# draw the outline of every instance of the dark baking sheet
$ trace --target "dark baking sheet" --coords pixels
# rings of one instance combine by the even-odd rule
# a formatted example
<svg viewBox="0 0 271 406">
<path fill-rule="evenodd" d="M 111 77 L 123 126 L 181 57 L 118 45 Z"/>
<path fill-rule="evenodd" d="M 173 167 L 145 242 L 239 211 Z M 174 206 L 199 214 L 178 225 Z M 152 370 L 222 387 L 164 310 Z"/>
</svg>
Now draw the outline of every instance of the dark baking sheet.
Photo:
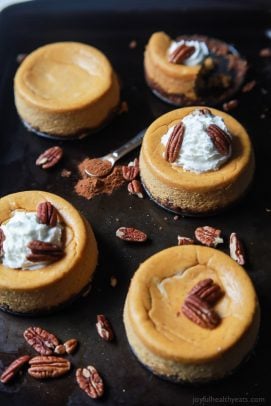
<svg viewBox="0 0 271 406">
<path fill-rule="evenodd" d="M 271 45 L 265 31 L 270 28 L 270 16 L 267 10 L 207 10 L 189 9 L 165 11 L 146 10 L 131 13 L 127 11 L 92 11 L 86 2 L 67 7 L 62 3 L 45 1 L 15 6 L 5 10 L 0 16 L 0 184 L 1 196 L 21 190 L 38 189 L 54 192 L 69 200 L 83 213 L 93 226 L 98 241 L 100 254 L 99 263 L 90 295 L 62 311 L 46 317 L 22 318 L 0 312 L 0 371 L 20 354 L 34 353 L 24 340 L 22 334 L 29 325 L 38 325 L 51 331 L 63 340 L 75 337 L 80 341 L 80 349 L 71 358 L 74 368 L 68 376 L 48 382 L 39 382 L 24 374 L 9 385 L 0 385 L 0 405 L 80 405 L 95 404 L 75 383 L 75 368 L 92 364 L 96 366 L 105 380 L 106 392 L 99 404 L 112 405 L 184 405 L 217 403 L 227 405 L 235 399 L 235 404 L 270 404 L 270 336 L 271 279 L 270 272 L 271 255 L 270 244 L 271 202 L 270 181 L 271 117 L 270 113 L 271 99 L 271 59 L 258 57 L 259 49 Z M 101 156 L 130 138 L 160 115 L 171 110 L 170 106 L 157 99 L 144 84 L 142 61 L 144 47 L 151 33 L 162 29 L 174 36 L 183 33 L 200 33 L 217 37 L 234 44 L 253 66 L 251 77 L 257 80 L 257 86 L 251 93 L 238 95 L 240 106 L 230 113 L 245 125 L 251 135 L 256 154 L 257 166 L 255 181 L 250 192 L 238 206 L 216 217 L 201 219 L 193 218 L 174 220 L 174 215 L 165 211 L 146 198 L 142 200 L 128 195 L 125 186 L 110 197 L 105 195 L 89 201 L 77 196 L 72 189 L 77 178 L 76 163 L 87 156 Z M 122 321 L 122 310 L 130 279 L 140 263 L 155 252 L 176 244 L 178 234 L 192 236 L 195 228 L 201 225 L 211 225 L 222 229 L 225 238 L 233 231 L 237 231 L 245 243 L 248 257 L 246 268 L 255 283 L 262 310 L 262 320 L 258 345 L 249 360 L 232 376 L 220 382 L 198 386 L 173 384 L 156 378 L 138 363 L 129 349 Z M 20 53 L 28 53 L 43 44 L 61 40 L 73 40 L 85 42 L 98 47 L 109 57 L 120 76 L 123 88 L 123 98 L 129 105 L 129 112 L 119 116 L 99 134 L 80 141 L 61 143 L 41 138 L 27 131 L 18 118 L 13 101 L 13 77 L 17 67 L 16 56 Z M 59 166 L 47 172 L 35 167 L 35 159 L 43 150 L 55 144 L 64 146 L 65 157 Z M 134 226 L 147 232 L 150 242 L 140 245 L 129 245 L 115 238 L 115 230 L 120 226 Z M 116 342 L 108 344 L 97 336 L 95 322 L 97 313 L 105 313 L 111 321 L 117 336 Z M 62 178 L 60 174 L 63 167 L 72 171 L 71 178 Z M 118 280 L 117 288 L 110 287 L 110 275 L 116 276 Z M 137 49 L 129 49 L 130 40 L 137 40 Z M 127 162 L 138 154 L 137 150 L 121 162 Z M 227 243 L 221 248 L 227 252 Z"/>
</svg>

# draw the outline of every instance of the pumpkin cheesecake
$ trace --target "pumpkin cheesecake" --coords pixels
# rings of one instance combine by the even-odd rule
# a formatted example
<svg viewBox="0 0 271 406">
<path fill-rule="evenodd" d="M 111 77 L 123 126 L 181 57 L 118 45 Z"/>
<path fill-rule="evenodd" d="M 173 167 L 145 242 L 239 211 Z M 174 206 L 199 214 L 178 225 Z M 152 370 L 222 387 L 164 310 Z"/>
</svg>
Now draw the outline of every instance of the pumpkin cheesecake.
<svg viewBox="0 0 271 406">
<path fill-rule="evenodd" d="M 162 116 L 153 122 L 146 131 L 141 148 L 139 164 L 142 182 L 147 192 L 154 201 L 163 207 L 179 214 L 188 215 L 201 215 L 214 214 L 228 207 L 241 198 L 247 190 L 252 180 L 254 172 L 254 154 L 250 139 L 246 131 L 239 122 L 229 115 L 216 109 L 195 107 L 187 107 L 172 111 Z"/>
<path fill-rule="evenodd" d="M 120 100 L 120 92 L 118 79 L 109 61 L 101 51 L 89 45 L 75 42 L 60 42 L 46 45 L 35 50 L 26 57 L 16 72 L 14 84 L 15 100 L 16 107 L 19 115 L 27 127 L 43 135 L 58 137 L 64 139 L 81 136 L 99 128 L 107 122 L 118 108 Z"/>
<path fill-rule="evenodd" d="M 188 245 L 166 249 L 157 253 L 142 263 L 134 275 L 126 299 L 124 313 L 124 321 L 127 337 L 132 350 L 141 363 L 157 375 L 174 381 L 203 382 L 222 378 L 234 370 L 254 347 L 259 328 L 260 312 L 256 294 L 252 283 L 246 271 L 227 255 L 215 249 L 196 245 Z"/>
<path fill-rule="evenodd" d="M 234 48 L 223 41 L 205 36 L 199 35 L 182 35 L 173 41 L 165 32 L 155 32 L 150 38 L 146 47 L 144 60 L 145 76 L 147 83 L 155 94 L 162 99 L 177 106 L 187 105 L 204 104 L 214 105 L 221 102 L 230 97 L 238 90 L 244 79 L 247 69 L 247 63 L 238 53 Z"/>
<path fill-rule="evenodd" d="M 14 313 L 25 314 L 43 313 L 54 310 L 56 307 L 72 300 L 87 288 L 91 280 L 96 267 L 98 254 L 96 241 L 90 225 L 69 202 L 58 196 L 47 192 L 39 191 L 25 191 L 5 196 L 0 199 L 0 308 Z"/>
</svg>

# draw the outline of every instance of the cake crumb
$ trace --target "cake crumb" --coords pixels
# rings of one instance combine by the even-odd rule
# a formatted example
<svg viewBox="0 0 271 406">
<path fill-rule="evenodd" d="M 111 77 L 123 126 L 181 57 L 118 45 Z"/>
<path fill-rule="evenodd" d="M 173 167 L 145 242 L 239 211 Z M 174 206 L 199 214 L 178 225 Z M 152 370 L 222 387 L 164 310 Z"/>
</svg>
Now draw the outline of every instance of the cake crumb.
<svg viewBox="0 0 271 406">
<path fill-rule="evenodd" d="M 129 109 L 127 101 L 122 101 L 118 112 L 119 115 L 125 113 L 126 113 L 130 110 Z"/>
<path fill-rule="evenodd" d="M 71 176 L 71 171 L 66 169 L 63 169 L 61 172 L 61 177 L 68 178 Z"/>
<path fill-rule="evenodd" d="M 110 279 L 110 283 L 111 287 L 115 288 L 117 285 L 118 281 L 116 277 L 115 276 L 111 276 Z"/>
<path fill-rule="evenodd" d="M 135 49 L 137 46 L 137 41 L 136 40 L 132 40 L 131 42 L 130 40 L 129 47 L 131 49 Z"/>
<path fill-rule="evenodd" d="M 178 220 L 179 218 L 178 214 L 177 216 L 176 214 L 173 218 L 174 221 Z"/>
</svg>

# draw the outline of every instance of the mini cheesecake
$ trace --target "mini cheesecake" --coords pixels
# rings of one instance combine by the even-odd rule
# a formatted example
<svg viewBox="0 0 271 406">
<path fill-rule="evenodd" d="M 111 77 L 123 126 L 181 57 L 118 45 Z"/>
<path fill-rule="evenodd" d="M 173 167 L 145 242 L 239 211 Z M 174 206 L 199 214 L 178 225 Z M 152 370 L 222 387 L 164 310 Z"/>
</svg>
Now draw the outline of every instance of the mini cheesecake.
<svg viewBox="0 0 271 406">
<path fill-rule="evenodd" d="M 201 35 L 179 36 L 174 42 L 165 32 L 156 32 L 150 38 L 145 51 L 144 61 L 145 77 L 148 85 L 157 96 L 171 104 L 178 106 L 201 104 L 206 104 L 213 105 L 221 102 L 232 96 L 239 88 L 243 82 L 247 69 L 247 62 L 239 56 L 238 52 L 231 46 L 220 40 Z"/>
<path fill-rule="evenodd" d="M 44 191 L 26 191 L 4 196 L 0 201 L 0 308 L 10 312 L 22 314 L 35 314 L 49 312 L 79 296 L 90 283 L 97 264 L 98 253 L 96 241 L 90 225 L 69 202 L 58 196 Z M 36 242 L 34 247 L 32 239 Z"/>
<path fill-rule="evenodd" d="M 195 107 L 187 107 L 172 111 L 162 116 L 153 122 L 147 130 L 143 140 L 139 162 L 142 182 L 149 196 L 159 205 L 171 211 L 185 215 L 205 215 L 214 214 L 226 208 L 239 200 L 246 192 L 253 178 L 254 170 L 254 154 L 250 139 L 246 131 L 239 122 L 229 115 L 216 109 Z M 183 125 L 183 134 L 174 134 L 181 139 L 174 138 L 173 132 Z M 176 156 L 171 156 L 174 151 Z M 211 126 L 214 132 L 210 132 Z"/>
<path fill-rule="evenodd" d="M 127 337 L 132 350 L 140 362 L 158 376 L 179 382 L 203 382 L 222 378 L 233 371 L 245 358 L 254 346 L 259 329 L 260 313 L 257 297 L 252 283 L 245 270 L 228 256 L 220 251 L 202 246 L 188 245 L 166 249 L 154 255 L 142 263 L 132 279 L 125 303 L 124 320 Z M 215 297 L 196 288 L 206 282 L 217 288 L 221 294 Z M 197 303 L 197 316 L 194 308 L 187 313 L 187 305 L 192 302 Z"/>
<path fill-rule="evenodd" d="M 104 125 L 118 109 L 120 98 L 120 92 L 118 79 L 109 61 L 103 53 L 94 47 L 85 44 L 74 42 L 59 42 L 43 46 L 34 51 L 26 57 L 16 72 L 14 84 L 15 102 L 18 113 L 27 128 L 31 129 L 43 135 L 58 137 L 64 139 L 74 138 L 98 129 Z"/>
</svg>

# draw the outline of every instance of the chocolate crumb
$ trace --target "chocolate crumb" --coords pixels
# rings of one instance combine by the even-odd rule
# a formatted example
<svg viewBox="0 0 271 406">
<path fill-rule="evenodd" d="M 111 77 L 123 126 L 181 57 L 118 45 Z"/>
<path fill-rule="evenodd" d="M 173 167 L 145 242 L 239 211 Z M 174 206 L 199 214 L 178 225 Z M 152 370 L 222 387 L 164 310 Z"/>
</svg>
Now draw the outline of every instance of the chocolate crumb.
<svg viewBox="0 0 271 406">
<path fill-rule="evenodd" d="M 110 281 L 111 288 L 112 286 L 113 288 L 117 286 L 118 281 L 116 277 L 115 276 L 111 276 Z"/>
<path fill-rule="evenodd" d="M 126 101 L 122 101 L 118 112 L 119 115 L 125 113 L 127 113 L 129 109 L 128 104 Z"/>
<path fill-rule="evenodd" d="M 271 57 L 271 48 L 264 48 L 260 50 L 259 55 L 261 57 Z"/>
<path fill-rule="evenodd" d="M 66 169 L 63 169 L 61 172 L 61 177 L 68 178 L 71 176 L 71 171 Z"/>
<path fill-rule="evenodd" d="M 112 164 L 109 161 L 98 158 L 92 158 L 94 159 L 89 159 L 84 161 L 85 165 L 84 169 L 86 170 L 94 176 L 103 177 L 107 175 L 111 172 L 112 168 Z"/>
<path fill-rule="evenodd" d="M 137 46 L 137 41 L 136 40 L 132 40 L 129 44 L 129 48 L 131 49 L 135 49 Z"/>
<path fill-rule="evenodd" d="M 239 103 L 237 99 L 232 99 L 234 100 L 230 100 L 230 101 L 223 104 L 223 110 L 227 112 L 235 108 L 239 105 Z"/>
</svg>

